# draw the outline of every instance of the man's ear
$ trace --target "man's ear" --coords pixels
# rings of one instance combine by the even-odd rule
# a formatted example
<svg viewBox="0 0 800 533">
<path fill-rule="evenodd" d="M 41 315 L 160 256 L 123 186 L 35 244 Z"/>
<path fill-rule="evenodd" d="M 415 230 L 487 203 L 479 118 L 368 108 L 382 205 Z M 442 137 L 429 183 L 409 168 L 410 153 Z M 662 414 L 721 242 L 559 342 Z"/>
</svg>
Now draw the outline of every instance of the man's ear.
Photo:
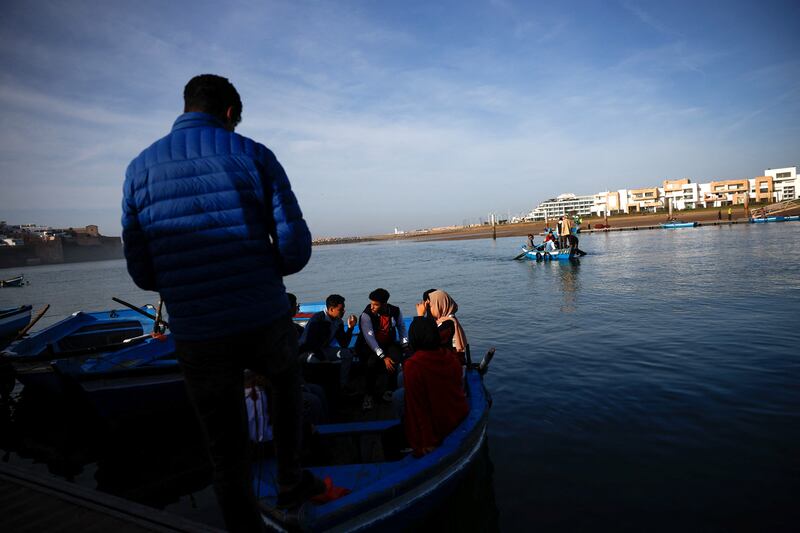
<svg viewBox="0 0 800 533">
<path fill-rule="evenodd" d="M 234 119 L 235 114 L 233 106 L 228 106 L 225 112 L 226 124 L 231 131 L 233 131 L 236 125 L 236 121 Z"/>
</svg>

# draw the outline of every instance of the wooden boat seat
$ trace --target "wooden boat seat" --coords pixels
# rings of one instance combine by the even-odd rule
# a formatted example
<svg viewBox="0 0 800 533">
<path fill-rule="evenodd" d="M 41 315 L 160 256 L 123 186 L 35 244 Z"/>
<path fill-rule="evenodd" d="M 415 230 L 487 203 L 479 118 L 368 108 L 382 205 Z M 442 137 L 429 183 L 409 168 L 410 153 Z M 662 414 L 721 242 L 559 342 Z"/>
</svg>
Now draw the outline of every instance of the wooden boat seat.
<svg viewBox="0 0 800 533">
<path fill-rule="evenodd" d="M 347 435 L 360 435 L 372 433 L 380 433 L 400 424 L 400 419 L 391 419 L 389 420 L 380 420 L 361 422 L 357 422 L 333 424 L 324 424 L 316 427 L 319 434 L 327 437 Z"/>
</svg>

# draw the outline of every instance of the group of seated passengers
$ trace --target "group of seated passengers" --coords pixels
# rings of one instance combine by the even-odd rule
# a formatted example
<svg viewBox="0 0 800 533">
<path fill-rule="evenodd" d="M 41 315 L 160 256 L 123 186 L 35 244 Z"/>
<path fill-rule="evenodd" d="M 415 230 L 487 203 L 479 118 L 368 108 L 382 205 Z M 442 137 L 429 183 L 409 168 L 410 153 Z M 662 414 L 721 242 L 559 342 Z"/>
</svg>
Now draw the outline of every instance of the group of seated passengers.
<svg viewBox="0 0 800 533">
<path fill-rule="evenodd" d="M 397 377 L 398 391 L 385 391 L 381 396 L 385 401 L 393 401 L 397 413 L 403 420 L 407 440 L 416 455 L 423 455 L 438 445 L 466 415 L 468 407 L 463 385 L 462 370 L 467 341 L 463 330 L 455 315 L 459 307 L 446 291 L 432 289 L 427 291 L 416 307 L 417 315 L 407 333 L 400 308 L 388 303 L 390 293 L 381 287 L 370 293 L 369 302 L 359 317 L 349 315 L 345 326 L 345 299 L 339 295 L 330 295 L 325 302 L 326 310 L 313 314 L 300 335 L 299 350 L 301 362 L 310 363 L 317 361 L 341 361 L 339 383 L 344 394 L 352 394 L 355 389 L 350 382 L 353 353 L 349 348 L 355 324 L 359 324 L 360 331 L 354 349 L 365 369 L 365 392 L 362 407 L 364 411 L 374 408 L 379 374 L 384 373 L 389 377 Z M 297 310 L 296 299 L 291 305 Z"/>
<path fill-rule="evenodd" d="M 558 244 L 561 240 L 554 234 L 552 229 L 548 229 L 542 244 L 537 246 L 534 242 L 534 236 L 528 233 L 528 239 L 526 244 L 527 250 L 534 250 L 540 252 L 545 252 L 554 253 L 558 252 Z M 570 253 L 570 258 L 576 255 L 583 256 L 587 254 L 578 247 L 579 241 L 578 236 L 571 232 L 566 238 L 566 243 Z"/>
<path fill-rule="evenodd" d="M 528 234 L 528 237 L 526 245 L 527 249 L 532 251 L 547 252 L 553 252 L 557 251 L 559 239 L 554 233 L 552 229 L 548 229 L 545 234 L 543 243 L 540 245 L 535 245 L 533 234 Z"/>
</svg>

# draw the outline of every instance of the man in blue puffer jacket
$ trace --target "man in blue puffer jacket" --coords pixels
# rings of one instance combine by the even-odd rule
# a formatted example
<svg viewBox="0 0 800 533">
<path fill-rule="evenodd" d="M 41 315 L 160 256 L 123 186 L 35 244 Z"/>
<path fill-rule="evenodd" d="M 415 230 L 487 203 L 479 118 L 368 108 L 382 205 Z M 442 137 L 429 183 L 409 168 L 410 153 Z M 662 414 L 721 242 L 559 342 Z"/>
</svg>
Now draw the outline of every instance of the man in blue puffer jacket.
<svg viewBox="0 0 800 533">
<path fill-rule="evenodd" d="M 175 120 L 171 133 L 152 144 L 130 163 L 125 177 L 122 220 L 124 248 L 129 274 L 140 288 L 159 292 L 165 302 L 189 396 L 206 431 L 214 472 L 214 487 L 229 530 L 253 531 L 263 528 L 254 497 L 249 464 L 243 378 L 245 368 L 271 377 L 276 410 L 273 419 L 278 469 L 278 507 L 289 508 L 324 490 L 324 484 L 299 467 L 302 406 L 296 332 L 282 277 L 300 271 L 311 257 L 311 236 L 283 168 L 268 148 L 233 132 L 241 117 L 242 104 L 238 92 L 226 78 L 208 74 L 195 77 L 184 87 L 185 113 Z"/>
</svg>

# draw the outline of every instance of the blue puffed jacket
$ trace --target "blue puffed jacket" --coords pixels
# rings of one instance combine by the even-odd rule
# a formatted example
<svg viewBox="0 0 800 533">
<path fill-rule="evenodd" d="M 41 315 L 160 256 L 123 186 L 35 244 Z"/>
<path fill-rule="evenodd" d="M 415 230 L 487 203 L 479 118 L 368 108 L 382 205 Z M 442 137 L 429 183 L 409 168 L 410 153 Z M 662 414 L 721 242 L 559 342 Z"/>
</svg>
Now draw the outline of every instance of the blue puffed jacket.
<svg viewBox="0 0 800 533">
<path fill-rule="evenodd" d="M 166 304 L 172 333 L 179 340 L 207 340 L 256 329 L 290 313 L 282 277 L 297 272 L 305 266 L 311 256 L 311 236 L 285 172 L 271 151 L 261 144 L 225 129 L 221 121 L 207 113 L 191 112 L 177 117 L 170 134 L 155 142 L 131 162 L 127 169 L 123 192 L 122 219 L 124 249 L 128 270 L 135 283 L 144 290 L 158 291 Z"/>
</svg>

